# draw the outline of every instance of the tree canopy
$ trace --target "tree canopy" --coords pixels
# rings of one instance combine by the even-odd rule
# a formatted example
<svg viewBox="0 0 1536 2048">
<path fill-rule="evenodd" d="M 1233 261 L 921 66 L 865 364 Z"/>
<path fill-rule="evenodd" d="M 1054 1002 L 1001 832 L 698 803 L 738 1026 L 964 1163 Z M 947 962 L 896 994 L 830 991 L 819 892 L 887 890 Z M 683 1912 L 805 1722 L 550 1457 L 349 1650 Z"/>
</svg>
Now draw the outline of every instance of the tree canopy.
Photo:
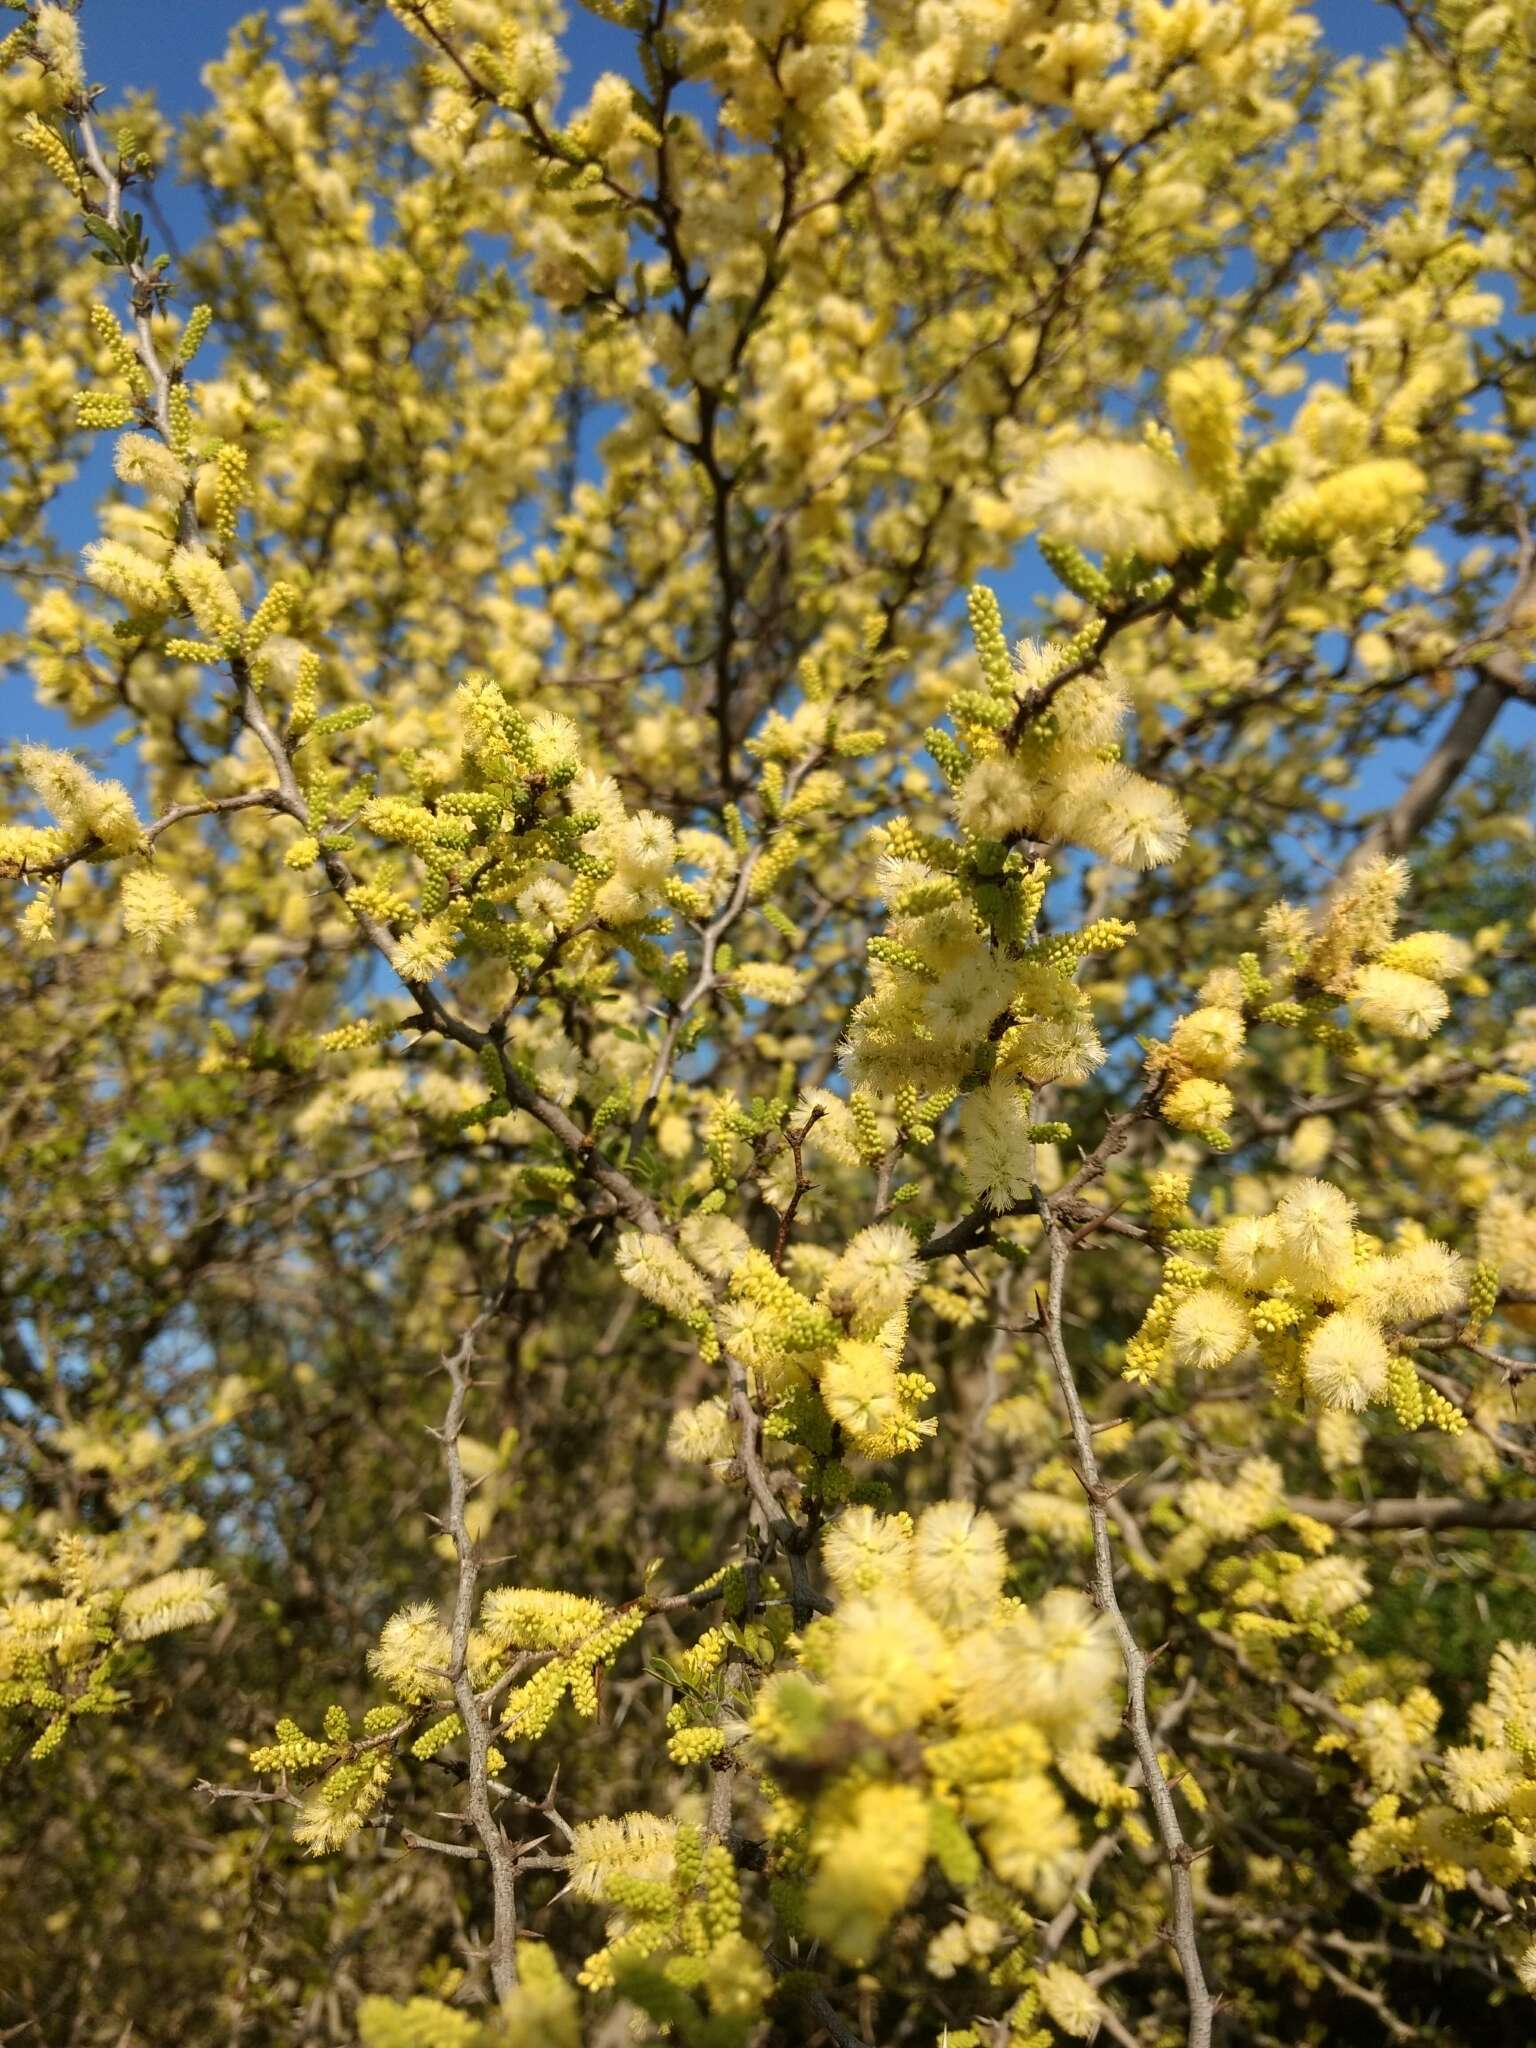
<svg viewBox="0 0 1536 2048">
<path fill-rule="evenodd" d="M 181 122 L 93 75 L 89 7 L 15 0 L 0 51 L 0 564 L 14 597 L 0 851 L 5 914 L 0 1268 L 0 2035 L 59 2048 L 226 2042 L 404 2048 L 1038 2048 L 1091 2037 L 1147 2048 L 1522 2044 L 1536 2014 L 1536 1120 L 1536 668 L 1536 5 L 1397 0 L 1375 56 L 1345 59 L 1291 0 L 664 0 L 305 0 L 240 24 Z M 154 187 L 186 179 L 202 227 L 173 247 Z"/>
</svg>

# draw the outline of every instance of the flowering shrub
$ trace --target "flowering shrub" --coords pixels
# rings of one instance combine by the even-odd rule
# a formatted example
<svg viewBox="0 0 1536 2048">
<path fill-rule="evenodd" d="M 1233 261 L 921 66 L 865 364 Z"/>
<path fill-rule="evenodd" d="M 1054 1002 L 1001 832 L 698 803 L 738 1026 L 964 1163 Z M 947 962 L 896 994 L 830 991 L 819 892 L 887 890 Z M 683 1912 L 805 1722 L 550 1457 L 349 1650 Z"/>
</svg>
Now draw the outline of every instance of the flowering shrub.
<svg viewBox="0 0 1536 2048">
<path fill-rule="evenodd" d="M 0 77 L 6 144 L 0 558 L 21 599 L 5 648 L 38 707 L 4 765 L 6 1270 L 0 1281 L 0 1721 L 15 1909 L 0 1940 L 0 2030 L 90 2047 L 150 2039 L 454 2048 L 909 2043 L 1523 2041 L 1536 1987 L 1536 1677 L 1531 1572 L 1536 1234 L 1528 1080 L 1536 1038 L 1530 749 L 1483 743 L 1532 700 L 1530 10 L 1437 0 L 1375 61 L 1336 62 L 1287 0 L 594 5 L 620 70 L 571 88 L 579 32 L 534 0 L 309 0 L 238 27 L 174 145 L 207 227 L 174 261 L 148 190 L 174 138 L 91 79 L 75 6 L 13 0 Z M 93 535 L 66 549 L 54 513 L 91 495 Z M 1051 585 L 1025 600 L 1008 577 L 1031 542 Z"/>
</svg>

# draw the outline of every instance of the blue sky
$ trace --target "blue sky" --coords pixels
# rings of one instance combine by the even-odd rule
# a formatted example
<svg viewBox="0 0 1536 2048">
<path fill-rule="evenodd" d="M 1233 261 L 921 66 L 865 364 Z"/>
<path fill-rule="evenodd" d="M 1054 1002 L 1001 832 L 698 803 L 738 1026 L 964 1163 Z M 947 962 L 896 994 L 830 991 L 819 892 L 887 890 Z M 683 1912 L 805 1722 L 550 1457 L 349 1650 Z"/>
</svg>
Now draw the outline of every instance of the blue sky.
<svg viewBox="0 0 1536 2048">
<path fill-rule="evenodd" d="M 130 89 L 152 90 L 164 110 L 174 117 L 205 103 L 201 72 L 222 52 L 232 26 L 257 10 L 234 0 L 86 0 L 82 10 L 90 77 L 108 85 L 108 106 Z M 1401 19 L 1381 0 L 1321 0 L 1315 9 L 1329 44 L 1338 51 L 1372 53 L 1398 40 Z M 564 43 L 571 64 L 566 90 L 579 100 L 599 71 L 622 66 L 629 43 L 623 34 L 575 6 Z M 65 719 L 35 706 L 27 677 L 13 674 L 0 678 L 0 741 L 16 737 L 120 743 L 117 733 L 73 734 Z M 71 544 L 88 538 L 93 526 L 90 506 L 106 475 L 104 454 L 58 508 L 55 529 Z M 1372 762 L 1369 777 L 1354 794 L 1361 807 L 1372 808 L 1388 800 L 1415 763 L 1414 749 L 1402 747 Z M 190 238 L 198 231 L 197 201 L 167 174 L 157 196 L 175 235 Z M 1004 600 L 1028 597 L 1033 549 L 1003 582 Z M 1508 737 L 1527 736 L 1536 728 L 1536 717 L 1506 713 L 1501 729 Z M 0 587 L 0 621 L 15 618 L 13 599 Z M 380 34 L 404 41 L 403 32 L 385 18 Z"/>
</svg>

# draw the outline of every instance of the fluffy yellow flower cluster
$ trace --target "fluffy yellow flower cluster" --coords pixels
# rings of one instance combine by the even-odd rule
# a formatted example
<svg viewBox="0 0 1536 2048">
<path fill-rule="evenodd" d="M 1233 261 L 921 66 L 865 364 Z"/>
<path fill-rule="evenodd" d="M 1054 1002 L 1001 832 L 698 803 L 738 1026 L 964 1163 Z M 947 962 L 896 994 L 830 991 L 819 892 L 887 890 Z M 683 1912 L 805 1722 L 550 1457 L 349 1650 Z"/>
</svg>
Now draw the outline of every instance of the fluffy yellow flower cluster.
<svg viewBox="0 0 1536 2048">
<path fill-rule="evenodd" d="M 774 1981 L 758 1948 L 742 1936 L 740 1884 L 728 1848 L 698 1828 L 637 1813 L 577 1825 L 570 1840 L 570 1887 L 575 1896 L 603 1903 L 609 1912 L 604 1946 L 586 1958 L 577 1981 L 591 1991 L 614 1988 L 645 2003 L 659 1993 L 684 2038 L 709 2038 L 681 2028 L 702 2015 L 689 1994 L 696 1994 L 703 2012 L 747 2024 L 761 2013 Z"/>
<path fill-rule="evenodd" d="M 1224 1479 L 1196 1478 L 1179 1487 L 1175 1497 L 1157 1505 L 1156 1521 L 1173 1535 L 1157 1555 L 1156 1572 L 1182 1595 L 1199 1578 L 1202 1627 L 1226 1629 L 1241 1644 L 1246 1668 L 1275 1677 L 1282 1655 L 1312 1648 L 1336 1660 L 1354 1651 L 1356 1633 L 1370 1611 L 1370 1577 L 1361 1558 L 1337 1550 L 1335 1531 L 1286 1499 L 1282 1470 L 1272 1458 L 1247 1457 Z"/>
<path fill-rule="evenodd" d="M 1410 874 L 1401 860 L 1368 858 L 1315 920 L 1288 904 L 1277 904 L 1266 915 L 1261 929 L 1270 947 L 1267 960 L 1245 953 L 1235 967 L 1218 967 L 1201 984 L 1198 1007 L 1177 1019 L 1166 1043 L 1153 1042 L 1147 1068 L 1159 1081 L 1159 1111 L 1170 1125 L 1199 1135 L 1217 1149 L 1225 1148 L 1236 1101 L 1226 1078 L 1240 1065 L 1250 1027 L 1266 1023 L 1299 1032 L 1303 1039 L 1335 1051 L 1351 1051 L 1357 1042 L 1351 1025 L 1400 1041 L 1431 1037 L 1450 1013 L 1444 984 L 1467 971 L 1473 954 L 1466 941 L 1434 930 L 1397 937 L 1398 916 Z M 1350 1024 L 1337 1021 L 1341 1004 L 1348 1007 Z"/>
<path fill-rule="evenodd" d="M 151 869 L 142 869 L 126 874 L 120 887 L 124 930 L 146 952 L 158 952 L 167 939 L 191 922 L 195 914 L 193 907 L 169 879 Z"/>
<path fill-rule="evenodd" d="M 111 856 L 133 852 L 142 844 L 143 830 L 128 791 L 118 782 L 96 778 L 73 754 L 35 743 L 19 749 L 19 766 L 26 782 L 56 822 L 51 828 L 8 824 L 0 828 L 0 874 L 24 875 L 44 869 L 75 852 L 91 847 Z"/>
<path fill-rule="evenodd" d="M 887 907 L 885 929 L 870 942 L 872 986 L 850 1018 L 843 1063 L 858 1089 L 909 1103 L 921 1123 L 957 1091 L 966 1090 L 959 1125 L 969 1185 L 990 1208 L 1001 1211 L 1027 1200 L 1041 1133 L 1029 1116 L 1032 1090 L 1054 1083 L 1081 1084 L 1105 1059 L 1088 998 L 1074 978 L 1085 956 L 1122 946 L 1134 928 L 1111 918 L 1096 919 L 1077 931 L 1039 937 L 1036 926 L 1050 874 L 1043 843 L 1064 839 L 1140 869 L 1174 858 L 1187 829 L 1175 799 L 1113 758 L 1127 703 L 1096 663 L 1067 649 L 1008 654 L 995 598 L 979 588 L 971 594 L 971 622 L 985 689 L 958 692 L 951 704 L 957 735 L 930 731 L 928 742 L 951 787 L 960 838 L 919 834 L 902 821 L 882 827 L 880 883 Z"/>
<path fill-rule="evenodd" d="M 37 1565 L 9 1539 L 10 1517 L 0 1520 L 0 1724 L 8 1738 L 19 1731 L 28 1754 L 39 1760 L 59 1749 L 76 1720 L 112 1712 L 123 1699 L 116 1684 L 127 1647 L 212 1621 L 227 1605 L 226 1589 L 208 1569 L 186 1566 L 156 1569 L 196 1531 L 169 1518 L 157 1527 L 124 1531 L 108 1538 L 66 1534 L 57 1539 L 51 1565 Z"/>
<path fill-rule="evenodd" d="M 654 920 L 678 856 L 672 824 L 653 812 L 628 813 L 615 780 L 583 769 L 576 728 L 559 712 L 519 712 L 489 675 L 475 672 L 456 693 L 460 748 L 457 761 L 444 751 L 413 763 L 411 795 L 374 796 L 356 810 L 357 819 L 379 839 L 400 849 L 415 869 L 415 887 L 406 894 L 395 867 L 384 865 L 348 899 L 390 920 L 401 933 L 392 949 L 396 970 L 410 983 L 431 981 L 462 953 L 501 961 L 526 974 L 560 936 L 571 940 L 567 959 L 595 960 L 609 931 L 636 934 L 665 927 Z M 312 830 L 347 823 L 322 787 L 311 809 Z"/>
<path fill-rule="evenodd" d="M 1430 1037 L 1449 1011 L 1442 984 L 1467 970 L 1471 955 L 1466 942 L 1436 931 L 1396 937 L 1400 908 L 1411 877 L 1406 862 L 1377 856 L 1367 859 L 1332 900 L 1316 924 L 1285 903 L 1268 913 L 1263 928 L 1275 973 L 1290 980 L 1295 998 L 1314 1014 L 1325 998 L 1350 1003 L 1362 1022 L 1388 1035 L 1414 1039 Z"/>
<path fill-rule="evenodd" d="M 1041 647 L 1025 642 L 1009 661 L 1003 644 L 1001 622 L 990 591 L 972 592 L 971 619 L 986 690 L 957 692 L 950 707 L 964 751 L 945 748 L 939 757 L 954 787 L 954 811 L 960 826 L 976 840 L 1010 842 L 1026 839 L 1083 846 L 1116 865 L 1141 871 L 1176 858 L 1187 836 L 1187 823 L 1173 793 L 1123 766 L 1116 756 L 1130 704 L 1109 666 L 1075 643 Z"/>
<path fill-rule="evenodd" d="M 1021 495 L 1021 512 L 1054 541 L 1111 557 L 1136 557 L 1147 563 L 1167 563 L 1188 547 L 1213 544 L 1220 531 L 1218 508 L 1212 496 L 1157 442 L 1074 436 L 1045 453 Z M 1208 473 L 1219 478 L 1221 457 L 1235 455 L 1235 429 L 1225 395 L 1211 388 L 1212 405 L 1187 382 L 1179 387 L 1178 410 Z"/>
<path fill-rule="evenodd" d="M 462 1674 L 455 1671 L 451 1633 L 430 1602 L 413 1603 L 392 1615 L 366 1661 L 393 1698 L 368 1710 L 357 1735 L 339 1706 L 326 1712 L 323 1739 L 306 1735 L 291 1719 L 278 1721 L 274 1742 L 251 1752 L 255 1769 L 313 1778 L 295 1826 L 295 1839 L 317 1855 L 339 1847 L 365 1824 L 384 1799 L 404 1757 L 428 1761 L 465 1732 L 456 1705 L 456 1680 L 463 1674 L 476 1690 L 498 1689 L 497 1736 L 504 1743 L 539 1740 L 567 1696 L 578 1716 L 591 1720 L 598 1710 L 597 1678 L 645 1623 L 648 1611 L 642 1602 L 612 1611 L 596 1600 L 540 1588 L 499 1587 L 487 1590 L 466 1642 Z M 492 1746 L 490 1768 L 499 1768 L 502 1753 Z"/>
<path fill-rule="evenodd" d="M 581 2025 L 575 1989 L 565 1981 L 546 1944 L 530 1938 L 515 1945 L 517 1979 L 489 2022 L 424 1995 L 398 2001 L 382 1995 L 365 1996 L 356 2011 L 360 2048 L 581 2048 Z"/>
<path fill-rule="evenodd" d="M 1079 1831 L 1059 1784 L 1104 1792 L 1094 1752 L 1116 1724 L 1119 1654 L 1107 1622 L 1075 1591 L 1058 1587 L 1029 1608 L 1003 1594 L 1006 1563 L 1001 1533 L 989 1514 L 951 1500 L 926 1508 L 916 1521 L 853 1507 L 828 1531 L 823 1558 L 841 1604 L 805 1633 L 801 1668 L 768 1679 L 753 1711 L 749 1749 L 777 1790 L 771 1812 L 786 1855 L 803 1873 L 805 1926 L 849 1960 L 863 1960 L 912 1892 L 930 1855 L 962 1891 L 983 1884 L 983 1865 L 1041 1905 L 1053 1909 L 1067 1894 L 1078 1853 Z M 850 1727 L 861 1733 L 859 1762 L 842 1768 Z M 791 1790 L 823 1778 L 812 1798 Z"/>
<path fill-rule="evenodd" d="M 1317 393 L 1293 432 L 1245 457 L 1242 440 L 1246 396 L 1236 371 L 1222 359 L 1197 357 L 1171 370 L 1163 394 L 1172 431 L 1154 422 L 1139 441 L 1066 429 L 1043 453 L 1014 497 L 1022 520 L 1042 533 L 1041 553 L 1067 587 L 1099 608 L 1148 589 L 1146 570 L 1255 543 L 1266 555 L 1283 559 L 1337 550 L 1353 559 L 1409 541 L 1421 520 L 1429 480 L 1415 461 L 1387 452 L 1339 463 L 1351 436 L 1317 432 L 1326 401 Z M 1102 557 L 1102 568 L 1088 563 L 1084 551 Z M 1208 585 L 1207 595 L 1220 591 L 1219 578 Z"/>
<path fill-rule="evenodd" d="M 1418 522 L 1428 483 L 1420 467 L 1401 457 L 1381 456 L 1351 464 L 1316 482 L 1301 485 L 1287 492 L 1273 507 L 1264 522 L 1264 539 L 1277 553 L 1298 552 L 1329 546 L 1342 540 L 1379 544 L 1410 532 Z"/>
<path fill-rule="evenodd" d="M 911 1088 L 927 1096 L 988 1076 L 1013 1092 L 1054 1081 L 1081 1082 L 1103 1061 L 1104 1053 L 1085 994 L 1071 980 L 1072 951 L 1067 943 L 998 945 L 962 898 L 930 906 L 931 862 L 893 854 L 888 872 L 891 911 L 883 938 L 873 942 L 873 986 L 851 1018 L 844 1063 L 855 1084 L 881 1096 Z M 1123 944 L 1125 928 L 1109 924 L 1081 934 L 1083 951 Z M 1021 862 L 1011 874 L 999 867 L 1003 888 L 1027 873 Z M 1025 883 L 1029 894 L 1043 892 L 1044 874 L 1038 871 Z"/>
<path fill-rule="evenodd" d="M 1536 1645 L 1505 1640 L 1491 1659 L 1485 1698 L 1471 1709 L 1470 1742 L 1435 1751 L 1432 1739 L 1440 1711 L 1432 1696 L 1418 1687 L 1398 1701 L 1387 1695 L 1344 1706 L 1349 1731 L 1323 1738 L 1321 1748 L 1348 1748 L 1379 1793 L 1350 1847 L 1355 1866 L 1371 1879 L 1418 1869 L 1444 1891 L 1498 1887 L 1525 1892 L 1536 1867 Z M 1504 1915 L 1496 1938 L 1525 1990 L 1536 1992 L 1536 1925 L 1526 1912 Z"/>
<path fill-rule="evenodd" d="M 627 1281 L 656 1306 L 688 1323 L 713 1351 L 722 1351 L 747 1369 L 749 1386 L 772 1403 L 776 1432 L 826 1453 L 828 1424 L 837 1426 L 843 1447 L 855 1457 L 879 1459 L 914 1450 L 935 1426 L 917 1410 L 934 1389 L 926 1378 L 900 1369 L 907 1331 L 907 1307 L 923 1276 L 914 1240 L 899 1224 L 875 1224 L 857 1233 L 835 1257 L 803 1254 L 795 1263 L 811 1286 L 807 1292 L 750 1244 L 740 1227 L 719 1216 L 695 1216 L 681 1226 L 681 1248 L 656 1233 L 626 1232 L 620 1239 L 616 1262 Z M 684 1412 L 674 1427 L 675 1453 L 695 1463 L 730 1456 L 729 1424 L 719 1404 L 708 1402 Z"/>
<path fill-rule="evenodd" d="M 1304 1391 L 1323 1407 L 1358 1410 L 1388 1401 L 1405 1427 L 1427 1420 L 1455 1432 L 1465 1421 L 1437 1392 L 1420 1381 L 1408 1359 L 1391 1347 L 1391 1333 L 1452 1312 L 1466 1300 L 1465 1264 L 1454 1251 L 1426 1236 L 1409 1234 L 1390 1247 L 1356 1228 L 1354 1205 L 1340 1189 L 1324 1181 L 1304 1178 L 1289 1186 L 1268 1215 L 1234 1217 L 1214 1233 L 1213 1264 L 1177 1253 L 1168 1261 L 1162 1286 L 1126 1350 L 1126 1376 L 1148 1381 L 1169 1365 L 1213 1370 L 1254 1349 L 1282 1392 Z"/>
</svg>

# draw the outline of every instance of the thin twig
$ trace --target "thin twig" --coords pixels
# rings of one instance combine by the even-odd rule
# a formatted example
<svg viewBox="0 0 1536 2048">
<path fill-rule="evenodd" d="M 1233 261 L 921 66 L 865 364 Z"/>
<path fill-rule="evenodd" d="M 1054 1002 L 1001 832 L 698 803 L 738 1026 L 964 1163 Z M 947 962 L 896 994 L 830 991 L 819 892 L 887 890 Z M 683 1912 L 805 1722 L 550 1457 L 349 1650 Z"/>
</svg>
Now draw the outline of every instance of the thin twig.
<svg viewBox="0 0 1536 2048">
<path fill-rule="evenodd" d="M 727 902 L 701 932 L 700 962 L 695 978 L 672 1011 L 649 1076 L 645 1098 L 633 1125 L 632 1140 L 637 1145 L 648 1131 L 676 1054 L 683 1029 L 694 1010 L 721 985 L 716 963 L 721 944 L 748 907 L 756 868 L 768 841 L 765 835 L 743 855 Z M 788 770 L 779 806 L 782 815 L 805 779 L 824 757 L 819 748 Z"/>
</svg>

